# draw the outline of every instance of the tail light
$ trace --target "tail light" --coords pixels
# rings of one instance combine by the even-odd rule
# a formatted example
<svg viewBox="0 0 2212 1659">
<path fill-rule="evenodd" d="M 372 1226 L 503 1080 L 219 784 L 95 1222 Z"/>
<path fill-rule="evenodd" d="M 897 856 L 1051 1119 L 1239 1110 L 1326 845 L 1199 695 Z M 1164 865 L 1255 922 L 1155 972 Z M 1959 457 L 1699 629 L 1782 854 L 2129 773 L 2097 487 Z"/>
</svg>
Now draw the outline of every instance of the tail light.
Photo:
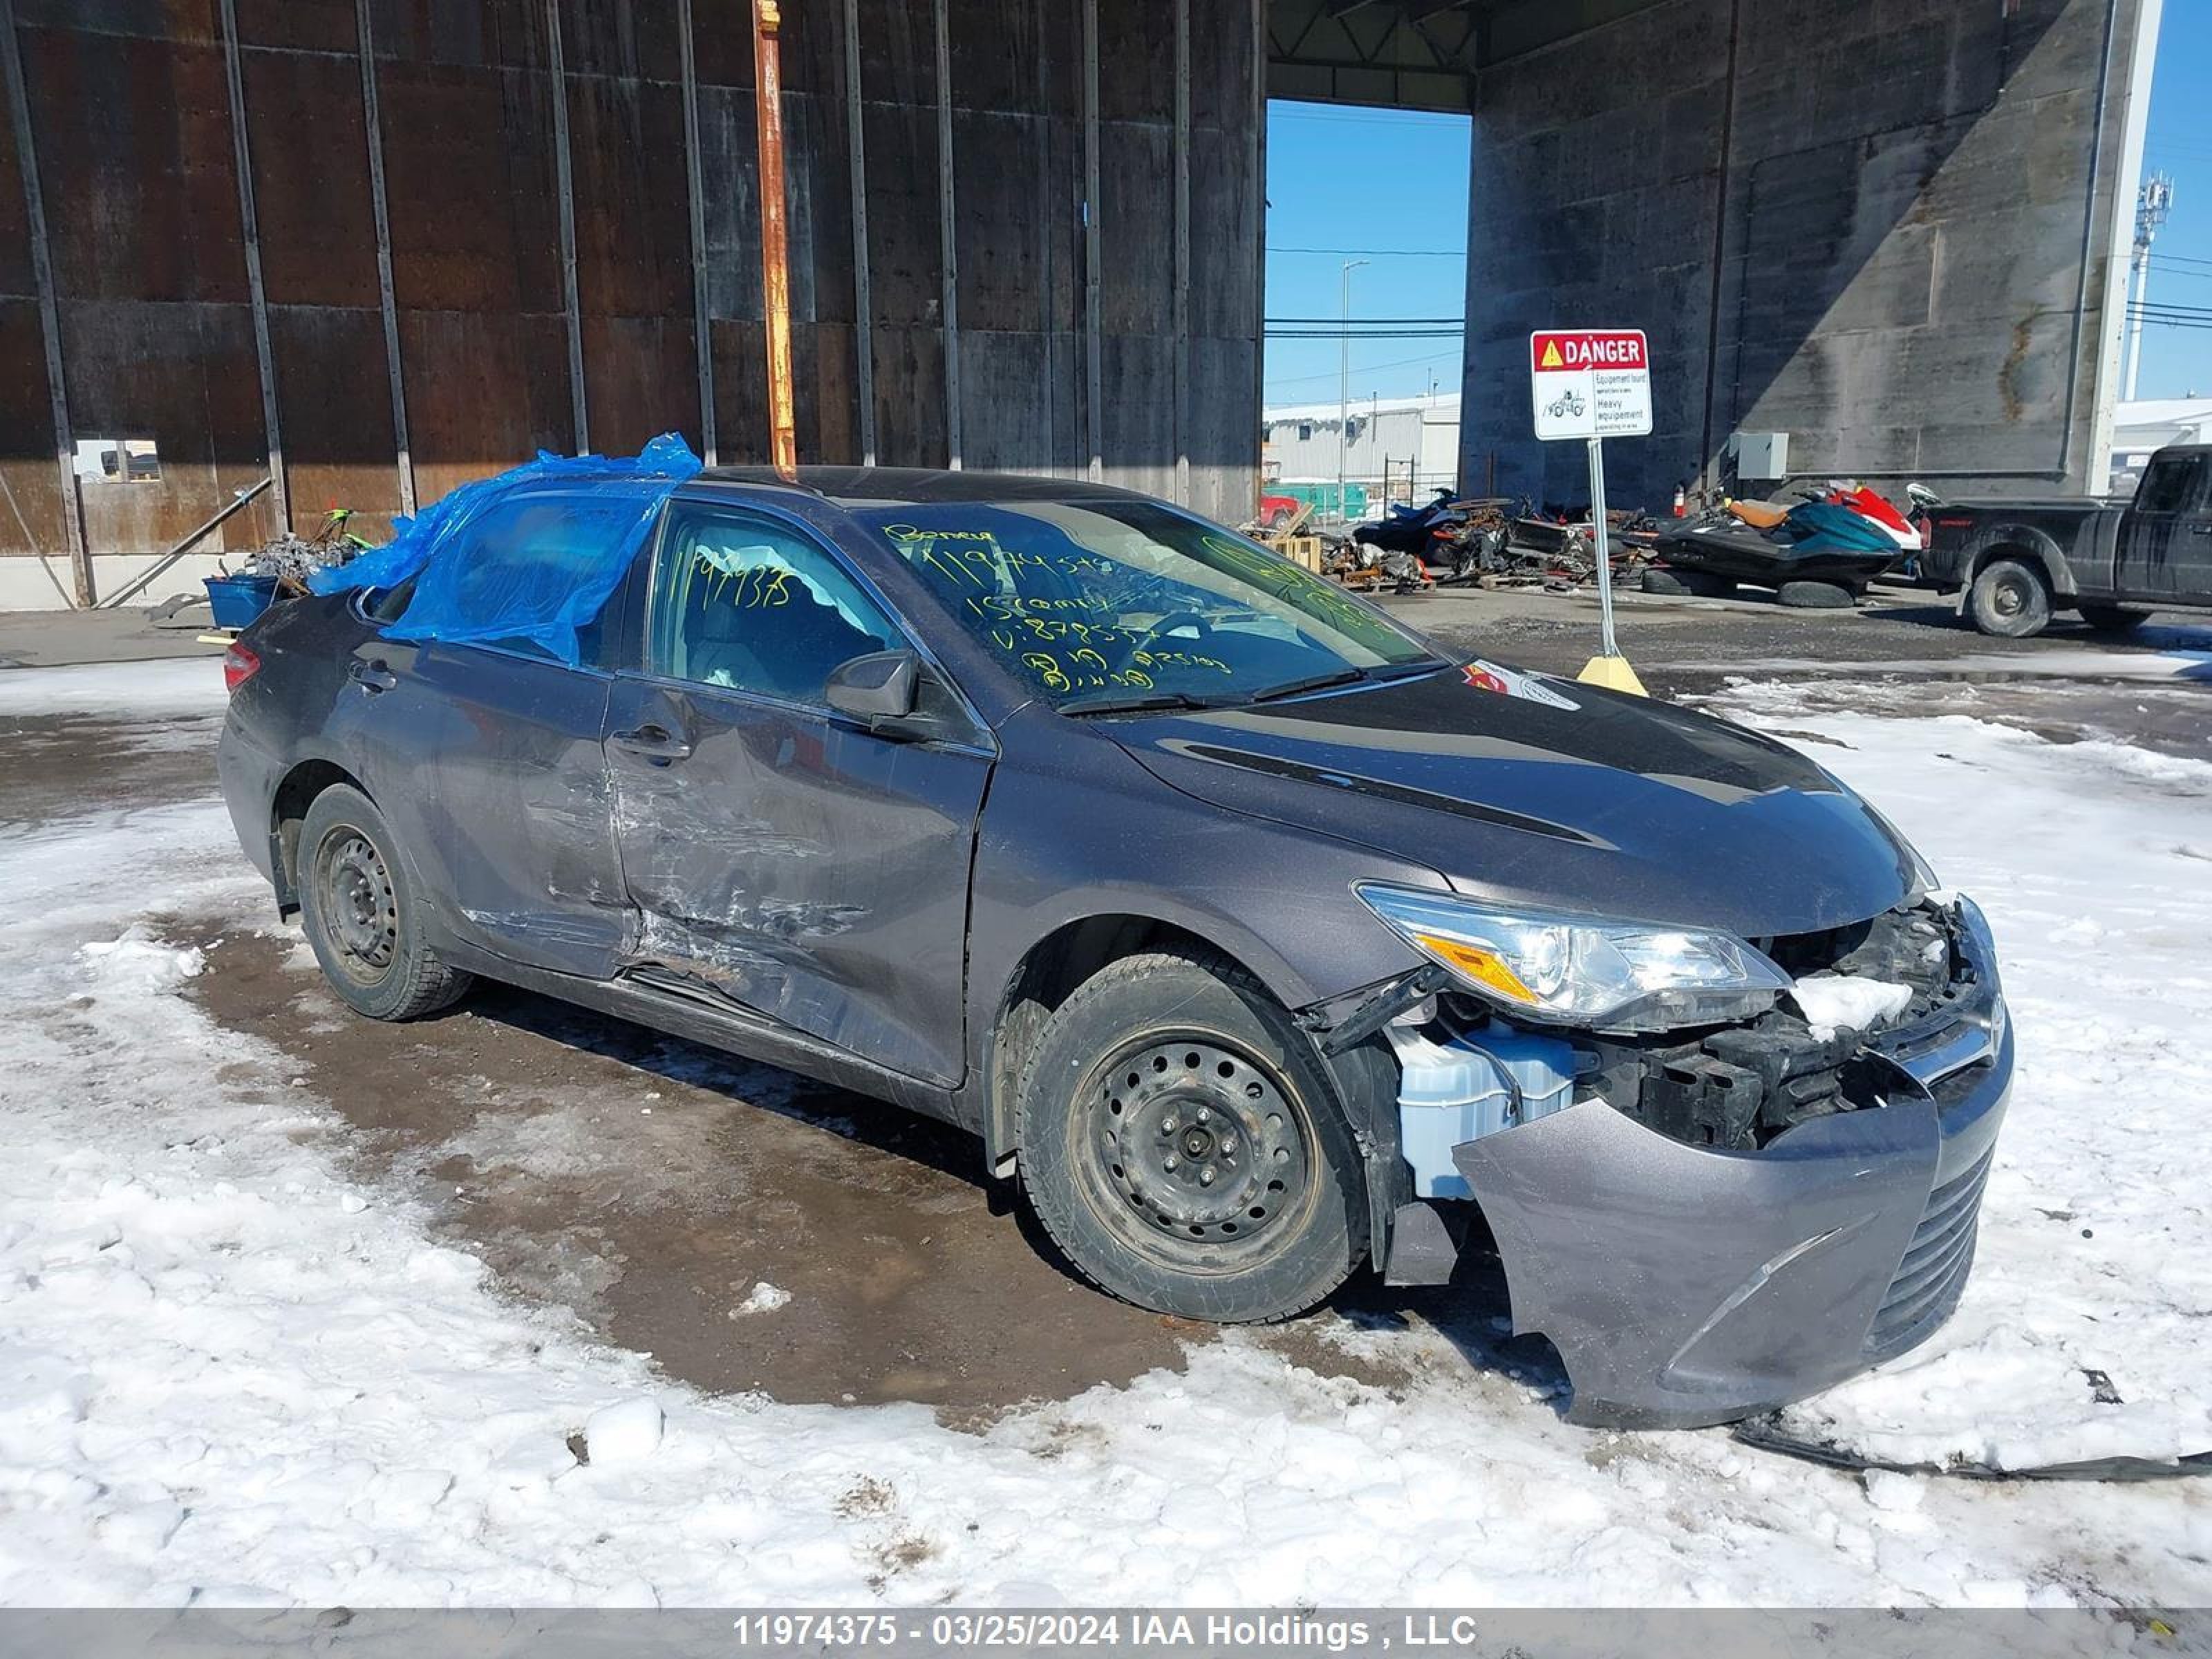
<svg viewBox="0 0 2212 1659">
<path fill-rule="evenodd" d="M 222 660 L 223 674 L 227 692 L 234 693 L 258 671 L 262 665 L 258 653 L 241 644 L 234 642 L 227 648 Z"/>
</svg>

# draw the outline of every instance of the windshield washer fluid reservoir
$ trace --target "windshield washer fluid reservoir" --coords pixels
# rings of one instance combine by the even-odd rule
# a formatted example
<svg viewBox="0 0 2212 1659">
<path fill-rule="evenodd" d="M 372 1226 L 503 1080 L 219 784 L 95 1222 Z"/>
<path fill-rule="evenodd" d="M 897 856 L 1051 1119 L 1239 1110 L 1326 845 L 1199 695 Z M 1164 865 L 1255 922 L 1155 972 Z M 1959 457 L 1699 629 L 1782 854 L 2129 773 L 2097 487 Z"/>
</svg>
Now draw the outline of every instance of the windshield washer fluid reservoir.
<svg viewBox="0 0 2212 1659">
<path fill-rule="evenodd" d="M 1571 1045 L 1492 1022 L 1439 1042 L 1400 1027 L 1389 1030 L 1401 1069 L 1400 1103 L 1401 1151 L 1412 1167 L 1417 1197 L 1468 1200 L 1474 1194 L 1451 1159 L 1451 1147 L 1559 1111 L 1571 1104 L 1575 1055 Z"/>
</svg>

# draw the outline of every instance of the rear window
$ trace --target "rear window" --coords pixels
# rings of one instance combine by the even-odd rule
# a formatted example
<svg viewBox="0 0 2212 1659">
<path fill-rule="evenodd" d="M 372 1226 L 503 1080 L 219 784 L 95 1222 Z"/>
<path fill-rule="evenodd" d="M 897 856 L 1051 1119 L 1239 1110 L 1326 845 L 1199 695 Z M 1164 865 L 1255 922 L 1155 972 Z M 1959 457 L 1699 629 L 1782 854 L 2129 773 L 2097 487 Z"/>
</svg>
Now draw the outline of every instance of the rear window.
<svg viewBox="0 0 2212 1659">
<path fill-rule="evenodd" d="M 605 629 L 602 611 L 629 563 L 623 550 L 637 542 L 642 517 L 656 514 L 659 501 L 649 485 L 606 486 L 590 493 L 526 489 L 498 498 L 450 532 L 453 541 L 417 579 L 391 635 L 471 641 L 560 662 L 571 659 L 554 644 L 561 630 L 573 626 L 577 664 L 603 667 Z"/>
<path fill-rule="evenodd" d="M 2205 459 L 2198 456 L 2180 456 L 2154 459 L 2143 477 L 2136 503 L 2140 510 L 2149 512 L 2169 512 L 2184 510 L 2196 505 L 2201 496 L 2198 484 Z"/>
</svg>

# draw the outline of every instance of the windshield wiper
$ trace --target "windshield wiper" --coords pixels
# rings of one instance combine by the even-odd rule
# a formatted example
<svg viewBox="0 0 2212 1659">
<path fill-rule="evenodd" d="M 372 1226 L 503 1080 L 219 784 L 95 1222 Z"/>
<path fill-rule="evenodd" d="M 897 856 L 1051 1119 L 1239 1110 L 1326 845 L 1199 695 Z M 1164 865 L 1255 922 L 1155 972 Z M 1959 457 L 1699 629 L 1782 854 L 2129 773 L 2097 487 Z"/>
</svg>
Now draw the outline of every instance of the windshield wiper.
<svg viewBox="0 0 2212 1659">
<path fill-rule="evenodd" d="M 1096 693 L 1073 698 L 1055 706 L 1058 714 L 1073 716 L 1133 713 L 1172 708 L 1206 709 L 1217 708 L 1237 699 L 1206 699 L 1179 691 L 1153 691 L 1130 693 Z"/>
<path fill-rule="evenodd" d="M 1247 701 L 1255 703 L 1289 696 L 1303 692 L 1362 681 L 1368 678 L 1368 672 L 1353 667 L 1318 673 L 1273 685 L 1252 695 Z"/>
</svg>

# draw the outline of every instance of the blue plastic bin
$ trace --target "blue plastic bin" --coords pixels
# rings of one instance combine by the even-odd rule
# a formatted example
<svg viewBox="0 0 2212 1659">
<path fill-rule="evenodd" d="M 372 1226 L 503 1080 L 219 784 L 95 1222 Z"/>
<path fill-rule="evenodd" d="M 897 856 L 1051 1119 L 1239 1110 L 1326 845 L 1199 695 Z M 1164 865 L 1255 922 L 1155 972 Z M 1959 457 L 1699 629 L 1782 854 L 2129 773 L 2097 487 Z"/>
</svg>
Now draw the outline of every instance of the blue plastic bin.
<svg viewBox="0 0 2212 1659">
<path fill-rule="evenodd" d="M 274 600 L 278 580 L 272 576 L 240 574 L 204 579 L 216 626 L 242 629 L 258 618 Z"/>
</svg>

